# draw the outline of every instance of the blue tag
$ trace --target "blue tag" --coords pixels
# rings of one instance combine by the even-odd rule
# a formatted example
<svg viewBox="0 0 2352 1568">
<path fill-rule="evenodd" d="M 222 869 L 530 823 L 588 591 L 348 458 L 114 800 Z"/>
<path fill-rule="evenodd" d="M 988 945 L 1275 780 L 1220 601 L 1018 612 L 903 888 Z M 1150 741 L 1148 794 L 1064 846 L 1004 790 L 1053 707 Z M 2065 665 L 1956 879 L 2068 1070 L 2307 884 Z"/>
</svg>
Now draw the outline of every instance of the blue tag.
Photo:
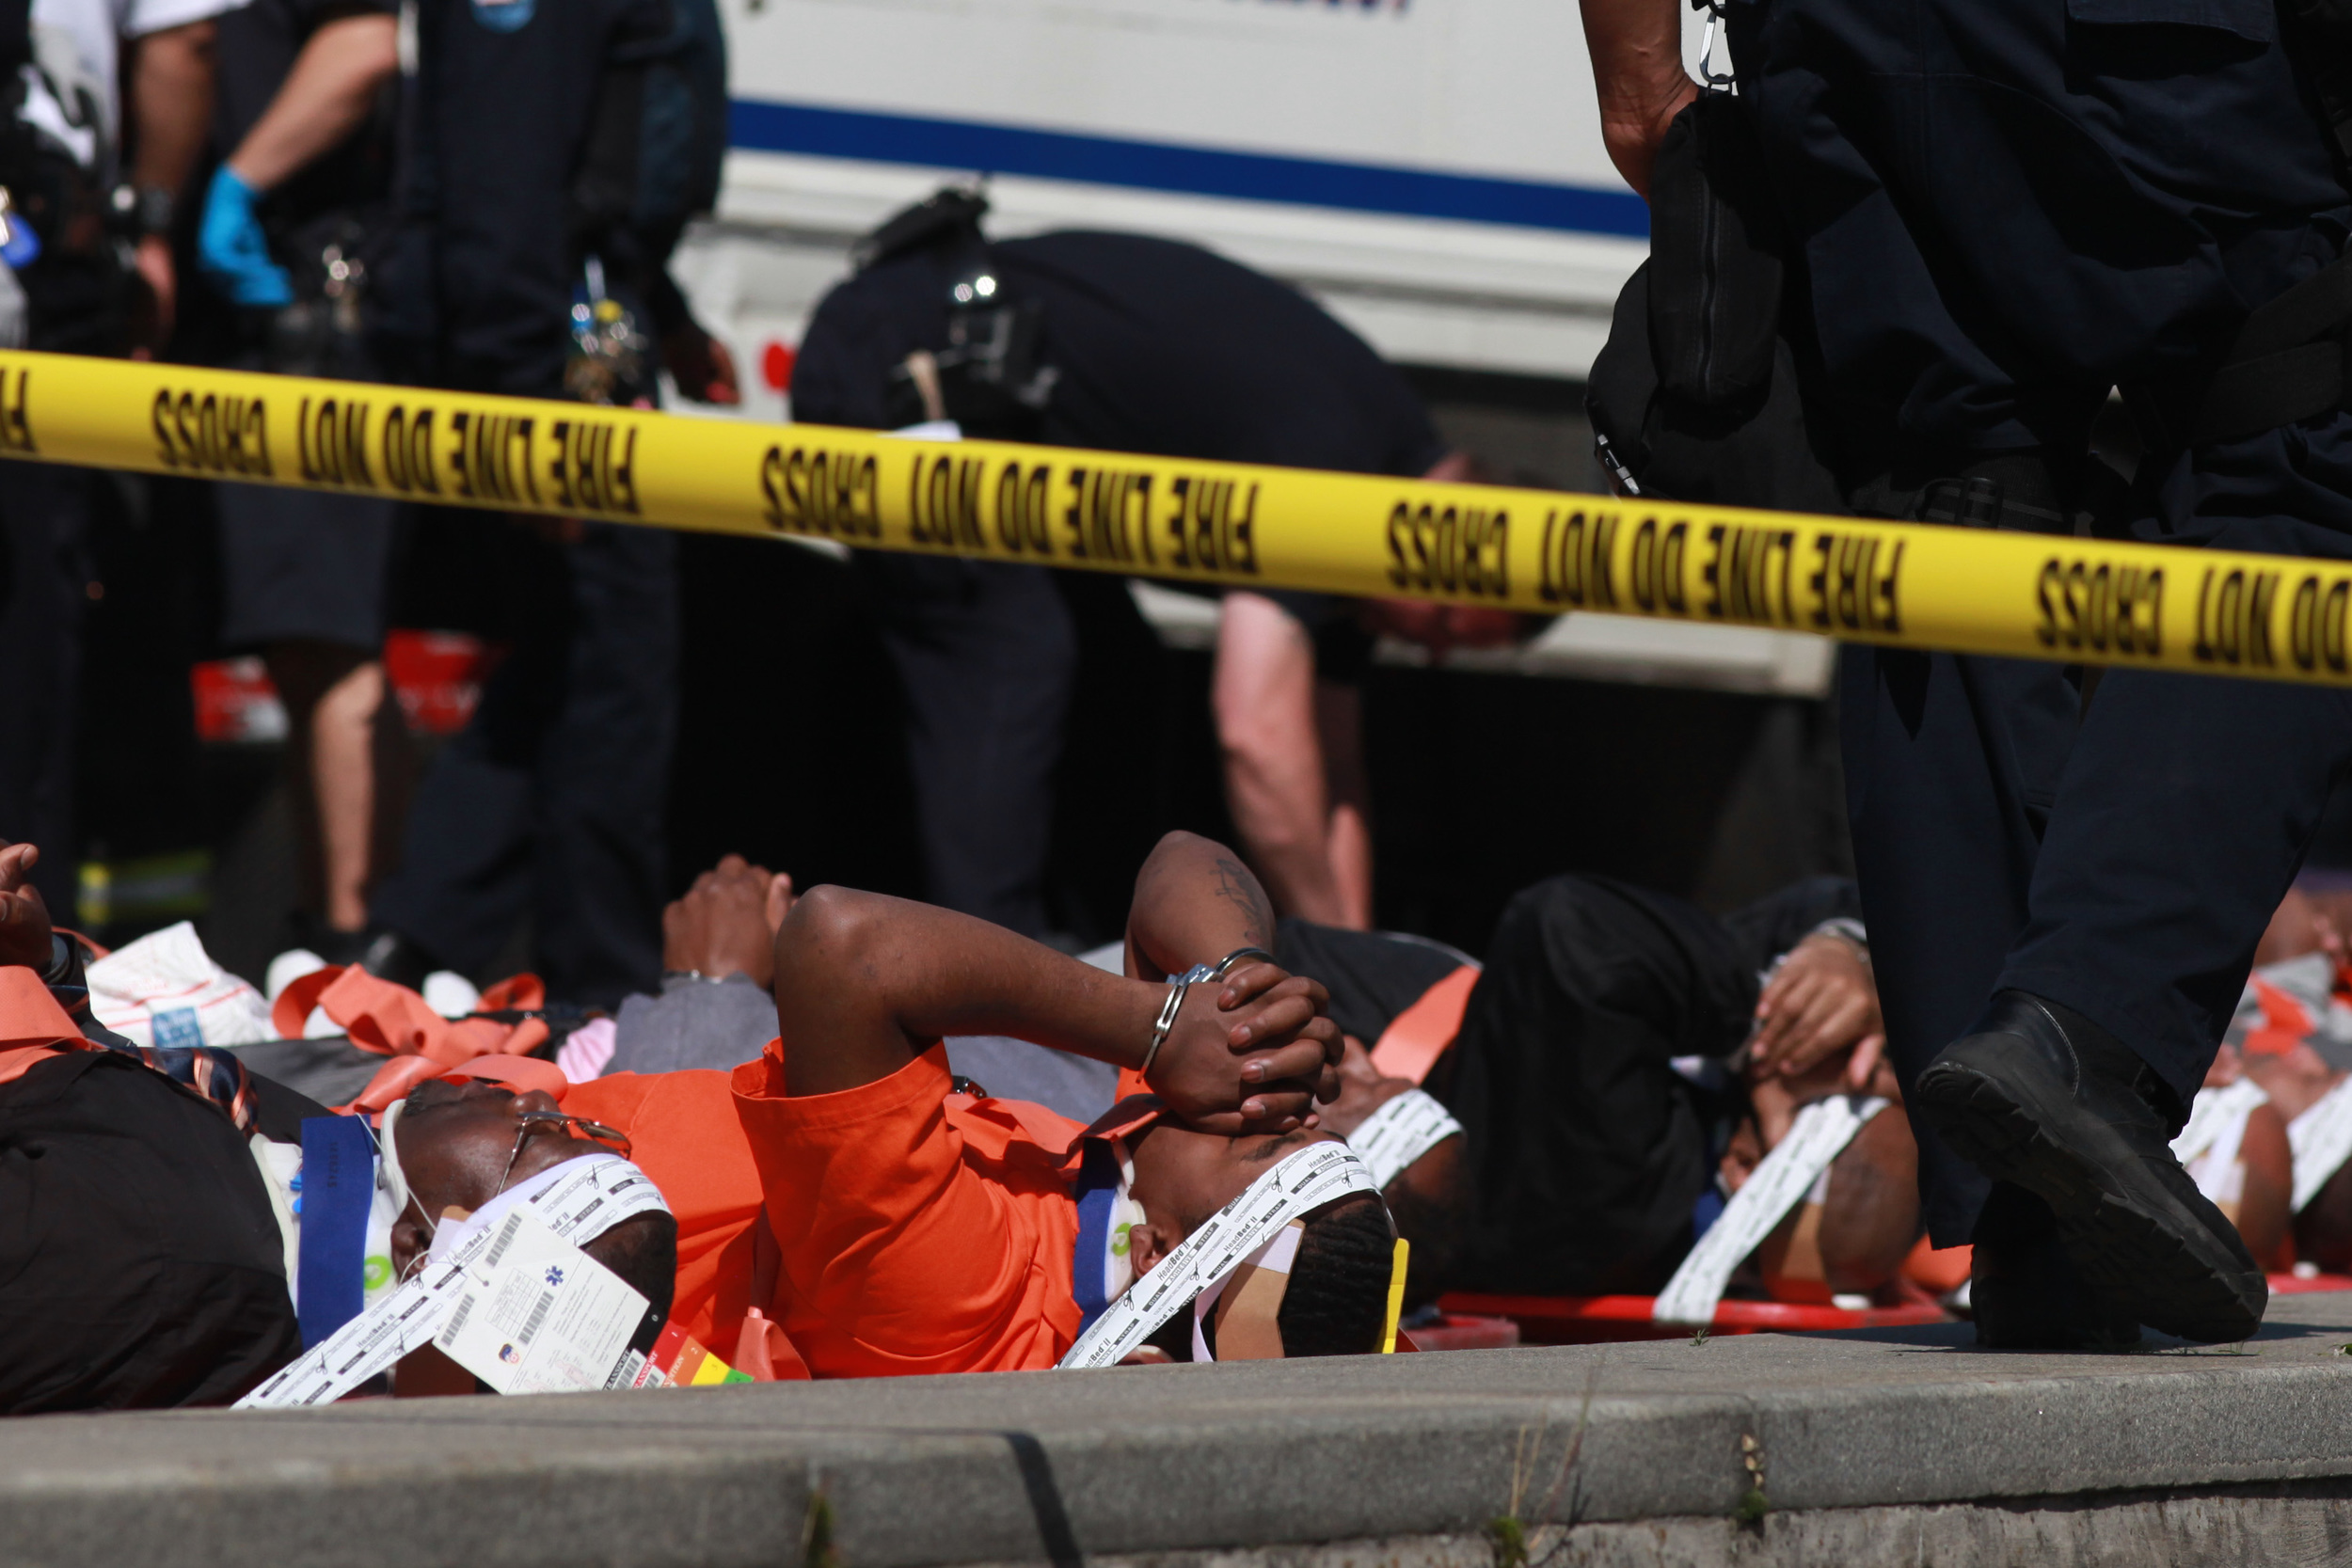
<svg viewBox="0 0 2352 1568">
<path fill-rule="evenodd" d="M 8 238 L 5 244 L 0 244 L 0 261 L 5 261 L 11 269 L 22 270 L 40 256 L 42 247 L 37 234 L 20 214 L 12 214 L 8 222 Z"/>
<path fill-rule="evenodd" d="M 1073 1256 L 1073 1296 L 1083 1315 L 1079 1334 L 1084 1335 L 1106 1308 L 1111 1220 L 1121 1169 L 1108 1143 L 1097 1137 L 1084 1141 L 1083 1161 L 1076 1187 L 1079 1225 Z"/>
<path fill-rule="evenodd" d="M 530 23 L 535 11 L 535 0 L 471 0 L 472 13 L 478 24 L 486 29 L 497 33 L 509 34 L 518 31 Z"/>
<path fill-rule="evenodd" d="M 151 1042 L 156 1049 L 201 1049 L 205 1043 L 197 1011 L 193 1008 L 172 1008 L 151 1013 Z"/>
<path fill-rule="evenodd" d="M 363 1117 L 306 1117 L 302 1124 L 302 1215 L 298 1244 L 297 1314 L 306 1350 L 317 1345 L 361 1311 L 364 1298 L 363 1264 L 368 1224 L 375 1183 L 374 1139 Z"/>
</svg>

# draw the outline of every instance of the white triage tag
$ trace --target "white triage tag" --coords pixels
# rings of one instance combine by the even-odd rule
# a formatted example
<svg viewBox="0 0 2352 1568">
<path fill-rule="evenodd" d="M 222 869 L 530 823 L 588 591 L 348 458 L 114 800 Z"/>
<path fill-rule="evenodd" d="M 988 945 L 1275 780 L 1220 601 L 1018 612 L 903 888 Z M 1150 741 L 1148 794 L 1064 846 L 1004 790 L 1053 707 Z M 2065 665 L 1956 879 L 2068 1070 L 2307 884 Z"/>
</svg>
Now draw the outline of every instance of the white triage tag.
<svg viewBox="0 0 2352 1568">
<path fill-rule="evenodd" d="M 2294 1212 L 2300 1212 L 2352 1155 L 2352 1076 L 2339 1082 L 2289 1124 L 2287 1130 L 2292 1154 Z"/>
<path fill-rule="evenodd" d="M 1432 1095 L 1415 1087 L 1391 1098 L 1372 1113 L 1346 1140 L 1364 1162 L 1376 1186 L 1383 1190 L 1406 1168 L 1448 1137 L 1462 1133 L 1461 1126 Z"/>
<path fill-rule="evenodd" d="M 415 1275 L 237 1402 L 235 1408 L 269 1408 L 316 1405 L 337 1400 L 438 1336 L 469 1278 L 468 1268 L 493 1245 L 495 1234 L 487 1226 L 472 1227 L 444 1259 L 429 1259 Z M 584 1243 L 638 1213 L 668 1211 L 658 1190 L 638 1167 L 615 1155 L 598 1153 L 565 1162 L 542 1174 L 557 1178 L 514 1204 L 500 1207 L 513 1193 L 484 1206 L 477 1218 L 513 1212 L 524 1205 L 557 1237 Z"/>
<path fill-rule="evenodd" d="M 1827 1172 L 1829 1166 L 1869 1119 L 1890 1105 L 1886 1099 L 1836 1095 L 1802 1107 L 1793 1119 L 1789 1132 L 1756 1168 L 1684 1260 L 1654 1305 L 1653 1321 L 1703 1324 L 1710 1323 L 1731 1274 Z"/>
<path fill-rule="evenodd" d="M 2267 1101 L 2267 1095 L 2249 1079 L 2241 1079 L 2223 1087 L 2201 1089 L 2193 1099 L 2191 1118 L 2169 1147 L 2207 1199 L 2217 1204 L 2237 1201 L 2242 1195 L 2243 1172 L 2239 1157 L 2245 1131 L 2253 1110 Z"/>
<path fill-rule="evenodd" d="M 1104 1312 L 1059 1363 L 1061 1370 L 1116 1366 L 1189 1301 L 1228 1277 L 1292 1221 L 1352 1193 L 1379 1193 L 1362 1160 L 1344 1143 L 1317 1143 L 1286 1157 L 1184 1240 Z"/>
<path fill-rule="evenodd" d="M 583 1391 L 616 1386 L 615 1376 L 647 1308 L 646 1298 L 579 1247 L 564 1240 L 524 1209 L 508 1213 L 490 1247 L 469 1268 L 435 1343 L 444 1354 L 501 1394 Z"/>
</svg>

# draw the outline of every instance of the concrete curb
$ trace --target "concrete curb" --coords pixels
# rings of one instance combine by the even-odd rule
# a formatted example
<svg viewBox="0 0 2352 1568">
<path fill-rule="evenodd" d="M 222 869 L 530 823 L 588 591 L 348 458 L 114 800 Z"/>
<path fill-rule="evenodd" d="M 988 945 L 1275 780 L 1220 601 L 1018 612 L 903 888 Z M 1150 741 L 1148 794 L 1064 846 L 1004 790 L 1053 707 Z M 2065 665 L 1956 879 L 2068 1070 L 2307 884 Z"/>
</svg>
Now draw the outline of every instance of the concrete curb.
<svg viewBox="0 0 2352 1568">
<path fill-rule="evenodd" d="M 843 1568 L 912 1568 L 1329 1543 L 1477 1538 L 1499 1514 L 1578 1522 L 1581 1533 L 1613 1522 L 1691 1520 L 1718 1534 L 1753 1482 L 1741 1439 L 1754 1439 L 1774 1525 L 1797 1515 L 2163 1487 L 2195 1490 L 2352 1476 L 2352 1360 L 2335 1354 L 2352 1323 L 2352 1295 L 2283 1298 L 2247 1354 L 1996 1355 L 1966 1348 L 1964 1328 L 1470 1353 L 1361 1360 L 782 1386 L 638 1395 L 373 1402 L 301 1414 L 180 1413 L 0 1421 L 0 1566 L 137 1562 L 403 1568 L 407 1564 L 801 1564 L 819 1489 Z"/>
</svg>

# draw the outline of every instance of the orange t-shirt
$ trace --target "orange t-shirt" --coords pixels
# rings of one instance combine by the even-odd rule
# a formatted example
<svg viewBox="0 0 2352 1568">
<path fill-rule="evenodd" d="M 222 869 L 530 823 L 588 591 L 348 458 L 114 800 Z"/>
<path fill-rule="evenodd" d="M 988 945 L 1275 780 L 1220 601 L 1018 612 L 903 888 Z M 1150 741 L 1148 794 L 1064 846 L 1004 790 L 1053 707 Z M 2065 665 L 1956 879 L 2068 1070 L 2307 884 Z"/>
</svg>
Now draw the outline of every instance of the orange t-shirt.
<svg viewBox="0 0 2352 1568">
<path fill-rule="evenodd" d="M 829 1096 L 785 1098 L 778 1045 L 739 1069 L 615 1074 L 572 1086 L 563 1109 L 613 1127 L 631 1138 L 631 1157 L 660 1188 L 680 1226 L 674 1321 L 723 1354 L 737 1342 L 749 1306 L 779 1324 L 818 1378 L 1053 1367 L 1074 1340 L 1080 1321 L 1072 1276 L 1078 1221 L 1073 1188 L 1082 1158 L 1080 1125 L 1031 1102 L 952 1095 L 943 1050 L 935 1048 L 887 1079 Z M 1103 1130 L 1105 1136 L 1133 1132 L 1157 1116 L 1149 1108 Z"/>
<path fill-rule="evenodd" d="M 652 1074 L 620 1073 L 572 1085 L 563 1099 L 564 1111 L 612 1126 L 630 1137 L 631 1158 L 659 1187 L 678 1223 L 678 1259 L 672 1318 L 703 1343 L 728 1356 L 736 1345 L 759 1270 L 756 1228 L 762 1202 L 759 1176 L 737 1121 L 728 1074 L 718 1070 L 683 1070 Z"/>
<path fill-rule="evenodd" d="M 762 1057 L 732 1072 L 736 1111 L 758 1172 L 777 1252 L 777 1272 L 769 1310 L 819 1378 L 1053 1368 L 1074 1341 L 1082 1320 L 1073 1292 L 1073 1249 L 1080 1222 L 1073 1194 L 1087 1128 L 1033 1103 L 953 1095 L 944 1047 L 935 1047 L 886 1079 L 830 1095 L 787 1098 L 780 1043 L 771 1041 Z M 1098 1132 L 1116 1136 L 1151 1122 L 1157 1109 L 1150 1108 Z"/>
</svg>

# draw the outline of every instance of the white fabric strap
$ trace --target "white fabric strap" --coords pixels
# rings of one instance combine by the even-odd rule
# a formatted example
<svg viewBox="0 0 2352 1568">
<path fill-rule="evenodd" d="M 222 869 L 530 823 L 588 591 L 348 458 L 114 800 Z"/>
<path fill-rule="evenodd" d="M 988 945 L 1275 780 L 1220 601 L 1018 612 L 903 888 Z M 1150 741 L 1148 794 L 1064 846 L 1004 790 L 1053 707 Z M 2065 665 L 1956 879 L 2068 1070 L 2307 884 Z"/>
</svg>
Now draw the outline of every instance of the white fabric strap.
<svg viewBox="0 0 2352 1568">
<path fill-rule="evenodd" d="M 1836 1095 L 1807 1104 L 1795 1115 L 1789 1132 L 1755 1169 L 1716 1221 L 1693 1247 L 1655 1303 L 1653 1321 L 1703 1324 L 1710 1323 L 1731 1274 L 1806 1195 L 1867 1122 L 1889 1105 L 1887 1099 Z"/>
<path fill-rule="evenodd" d="M 580 1246 L 639 1213 L 669 1211 L 659 1191 L 639 1167 L 616 1155 L 599 1152 L 562 1163 L 495 1198 L 463 1225 L 449 1225 L 437 1233 L 436 1247 L 420 1273 L 237 1402 L 236 1408 L 279 1408 L 315 1405 L 337 1400 L 434 1338 L 453 1307 L 469 1266 L 492 1248 L 494 1221 L 525 1206 L 556 1235 Z"/>
<path fill-rule="evenodd" d="M 1447 1138 L 1463 1132 L 1461 1126 L 1432 1095 L 1414 1087 L 1392 1097 L 1374 1111 L 1346 1140 L 1364 1162 L 1377 1188 L 1384 1190 L 1402 1171 Z"/>
<path fill-rule="evenodd" d="M 2299 1213 L 2352 1156 L 2352 1077 L 2346 1077 L 2290 1122 L 2287 1130 L 2292 1152 L 2293 1209 Z"/>
<path fill-rule="evenodd" d="M 1295 1224 L 1286 1224 L 1243 1263 L 1287 1276 L 1293 1271 L 1303 1228 Z M 1205 1323 L 1231 1280 L 1231 1276 L 1203 1291 L 1194 1301 L 1192 1333 L 1193 1360 L 1197 1363 L 1213 1363 L 1216 1357 L 1206 1342 Z"/>
<path fill-rule="evenodd" d="M 2242 1178 L 2237 1169 L 2244 1134 L 2252 1112 L 2269 1098 L 2251 1079 L 2241 1079 L 2223 1087 L 2201 1089 L 2194 1098 L 2190 1119 L 2169 1147 L 2206 1197 L 2217 1204 L 2238 1199 L 2242 1192 Z"/>
<path fill-rule="evenodd" d="M 1063 1370 L 1116 1366 L 1197 1295 L 1223 1282 L 1291 1221 L 1353 1193 L 1378 1194 L 1370 1170 L 1346 1144 L 1317 1143 L 1285 1157 L 1189 1236 L 1107 1308 L 1058 1364 Z"/>
</svg>

